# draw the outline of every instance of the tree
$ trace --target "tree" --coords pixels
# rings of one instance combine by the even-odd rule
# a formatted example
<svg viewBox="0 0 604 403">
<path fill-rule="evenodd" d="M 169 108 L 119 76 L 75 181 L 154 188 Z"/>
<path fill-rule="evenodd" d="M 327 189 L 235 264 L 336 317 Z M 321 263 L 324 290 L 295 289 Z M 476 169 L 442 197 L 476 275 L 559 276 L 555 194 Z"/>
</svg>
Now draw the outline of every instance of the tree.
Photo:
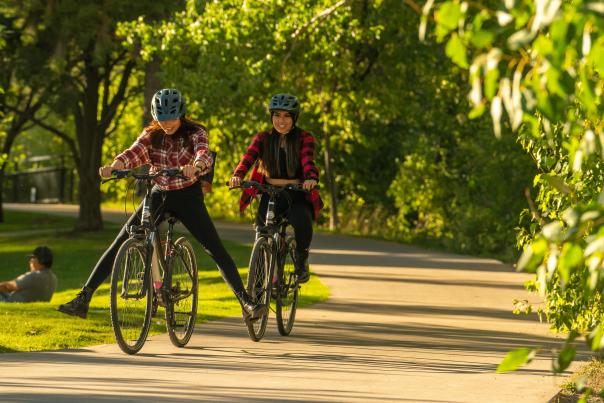
<svg viewBox="0 0 604 403">
<path fill-rule="evenodd" d="M 0 89 L 0 109 L 5 113 L 0 124 L 3 129 L 0 135 L 0 223 L 4 222 L 2 203 L 4 180 L 7 165 L 10 159 L 11 150 L 18 135 L 32 127 L 33 121 L 39 118 L 43 106 L 50 101 L 57 86 L 57 82 L 47 79 L 49 72 L 48 66 L 43 61 L 50 56 L 53 45 L 50 38 L 46 37 L 36 24 L 36 18 L 41 10 L 33 8 L 25 11 L 13 4 L 7 4 L 0 8 L 0 35 L 1 40 L 0 51 Z"/>
<path fill-rule="evenodd" d="M 217 178 L 227 178 L 255 132 L 270 127 L 266 107 L 270 94 L 286 91 L 297 94 L 302 101 L 301 126 L 312 131 L 318 140 L 322 193 L 327 202 L 329 224 L 349 230 L 413 241 L 427 236 L 420 220 L 407 219 L 429 210 L 450 211 L 452 196 L 456 202 L 455 215 L 437 217 L 447 226 L 427 235 L 430 239 L 457 250 L 501 253 L 515 225 L 490 211 L 488 198 L 475 196 L 479 189 L 487 189 L 515 214 L 521 211 L 522 189 L 528 182 L 526 158 L 516 168 L 513 186 L 494 186 L 491 175 L 506 163 L 503 153 L 498 165 L 490 164 L 488 171 L 479 163 L 504 148 L 512 150 L 508 162 L 523 152 L 513 144 L 492 141 L 482 147 L 472 146 L 487 128 L 488 118 L 466 119 L 468 107 L 462 94 L 466 86 L 465 80 L 437 44 L 423 45 L 416 36 L 418 13 L 398 1 L 303 1 L 292 7 L 281 1 L 243 2 L 233 0 L 207 3 L 189 3 L 186 10 L 165 21 L 149 24 L 134 22 L 122 25 L 129 43 L 140 43 L 146 56 L 157 55 L 163 60 L 159 74 L 166 85 L 183 89 L 189 101 L 188 113 L 210 127 L 210 144 L 220 153 Z M 405 192 L 406 200 L 398 197 L 404 178 L 400 165 L 415 155 L 438 162 L 443 168 L 476 182 L 472 190 L 464 180 L 455 183 L 456 193 L 433 199 L 439 204 L 423 205 L 414 211 L 408 210 L 408 200 L 422 196 Z M 213 197 L 207 200 L 214 214 L 233 215 L 236 194 L 216 185 Z M 468 221 L 469 211 L 480 211 L 482 222 L 493 226 L 472 226 Z M 433 189 L 453 191 L 450 180 L 435 177 Z M 420 186 L 425 177 L 419 172 L 412 185 Z M 419 138 L 424 138 L 426 147 L 420 147 Z"/>
<path fill-rule="evenodd" d="M 520 235 L 524 250 L 517 269 L 536 272 L 536 279 L 529 287 L 545 298 L 546 306 L 543 312 L 556 330 L 569 331 L 568 339 L 554 364 L 554 370 L 561 373 L 574 358 L 573 342 L 578 335 L 585 335 L 589 346 L 594 350 L 604 349 L 604 332 L 602 302 L 604 287 L 604 198 L 602 192 L 604 145 L 603 101 L 604 73 L 604 9 L 602 2 L 541 0 L 537 1 L 507 1 L 497 6 L 453 1 L 443 2 L 434 7 L 435 35 L 441 41 L 447 41 L 446 51 L 453 61 L 464 69 L 469 69 L 471 88 L 469 96 L 477 116 L 489 108 L 495 134 L 500 135 L 504 110 L 511 126 L 524 148 L 533 158 L 538 171 L 534 181 L 538 187 L 537 203 L 532 212 L 533 224 Z M 425 4 L 421 33 L 423 34 L 434 3 L 430 1 Z M 527 349 L 507 362 L 523 363 L 535 350 Z"/>
<path fill-rule="evenodd" d="M 60 137 L 69 144 L 79 175 L 79 186 L 80 210 L 76 227 L 81 230 L 94 230 L 102 227 L 100 208 L 101 194 L 97 168 L 101 165 L 103 143 L 106 138 L 116 131 L 129 98 L 138 92 L 141 79 L 134 76 L 138 74 L 139 48 L 126 50 L 116 32 L 119 22 L 146 18 L 153 19 L 165 15 L 175 8 L 182 6 L 182 2 L 144 4 L 120 1 L 110 3 L 93 1 L 71 1 L 47 2 L 40 0 L 32 0 L 18 4 L 19 11 L 32 17 L 32 25 L 41 30 L 46 42 L 43 48 L 50 51 L 40 62 L 47 72 L 45 79 L 55 84 L 57 96 L 45 102 L 54 115 L 72 124 L 73 131 L 54 126 L 39 118 L 33 119 L 37 125 Z M 12 7 L 17 8 L 16 2 Z"/>
</svg>

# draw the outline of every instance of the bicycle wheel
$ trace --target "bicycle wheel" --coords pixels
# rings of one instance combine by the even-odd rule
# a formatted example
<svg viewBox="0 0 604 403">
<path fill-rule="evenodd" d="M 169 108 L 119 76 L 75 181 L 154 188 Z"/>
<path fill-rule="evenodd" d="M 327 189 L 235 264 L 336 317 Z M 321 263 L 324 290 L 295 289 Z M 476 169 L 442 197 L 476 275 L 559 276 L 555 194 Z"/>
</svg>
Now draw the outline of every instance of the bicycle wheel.
<svg viewBox="0 0 604 403">
<path fill-rule="evenodd" d="M 196 320 L 198 299 L 198 274 L 194 251 L 187 238 L 182 237 L 177 239 L 173 246 L 170 268 L 166 272 L 164 282 L 164 286 L 166 289 L 166 295 L 168 300 L 166 306 L 166 323 L 169 336 L 172 343 L 178 347 L 184 347 L 189 341 L 193 333 Z"/>
<path fill-rule="evenodd" d="M 112 327 L 118 344 L 122 351 L 128 354 L 134 354 L 141 349 L 146 339 L 149 330 L 152 311 L 152 291 L 150 267 L 146 268 L 145 264 L 147 251 L 144 242 L 138 239 L 129 238 L 122 245 L 118 251 L 114 263 L 111 280 L 110 297 L 110 307 Z"/>
<path fill-rule="evenodd" d="M 251 299 L 256 303 L 268 305 L 270 301 L 270 287 L 269 277 L 271 252 L 269 244 L 265 238 L 259 238 L 254 244 L 250 261 L 249 270 L 247 280 L 247 291 Z M 267 327 L 268 317 L 268 310 L 267 313 L 257 320 L 250 321 L 246 321 L 249 337 L 254 341 L 259 341 L 263 336 Z"/>
<path fill-rule="evenodd" d="M 279 333 L 284 336 L 289 335 L 294 325 L 299 293 L 299 286 L 296 280 L 294 261 L 294 254 L 296 246 L 295 238 L 289 236 L 286 242 L 284 254 L 278 269 L 278 279 L 276 305 L 276 316 Z"/>
</svg>

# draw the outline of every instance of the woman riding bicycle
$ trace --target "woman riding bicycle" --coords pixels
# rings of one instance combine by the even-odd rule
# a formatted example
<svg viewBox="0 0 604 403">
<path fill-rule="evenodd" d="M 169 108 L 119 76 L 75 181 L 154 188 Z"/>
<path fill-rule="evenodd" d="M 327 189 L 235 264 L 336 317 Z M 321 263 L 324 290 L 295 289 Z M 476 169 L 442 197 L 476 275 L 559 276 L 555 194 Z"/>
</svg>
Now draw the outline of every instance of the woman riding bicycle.
<svg viewBox="0 0 604 403">
<path fill-rule="evenodd" d="M 208 144 L 207 130 L 203 126 L 185 117 L 185 102 L 180 92 L 174 89 L 162 89 L 155 94 L 152 100 L 151 111 L 154 120 L 144 130 L 131 147 L 117 156 L 110 166 L 104 166 L 99 169 L 100 176 L 104 178 L 111 177 L 113 170 L 130 169 L 150 163 L 152 170 L 177 167 L 181 167 L 184 178 L 161 176 L 155 179 L 156 184 L 152 192 L 151 211 L 156 222 L 160 222 L 163 218 L 164 213 L 170 213 L 180 220 L 217 264 L 222 276 L 233 291 L 241 303 L 245 319 L 254 319 L 263 315 L 268 307 L 253 303 L 246 292 L 234 262 L 225 249 L 207 212 L 199 177 L 211 169 L 213 160 Z M 113 242 L 97 263 L 85 285 L 73 300 L 58 307 L 60 312 L 85 318 L 87 314 L 92 294 L 111 273 L 115 257 L 121 245 L 128 237 L 127 228 L 132 225 L 140 225 L 142 203 L 121 230 Z"/>
<path fill-rule="evenodd" d="M 292 190 L 287 191 L 290 200 L 285 196 L 278 197 L 276 204 L 277 215 L 285 215 L 294 229 L 296 242 L 295 266 L 299 284 L 309 281 L 308 256 L 313 233 L 312 224 L 313 218 L 316 219 L 323 204 L 319 195 L 318 189 L 314 189 L 317 184 L 319 174 L 314 161 L 315 145 L 314 137 L 308 132 L 296 126 L 300 111 L 299 102 L 295 96 L 287 94 L 276 94 L 270 100 L 268 108 L 272 122 L 272 129 L 258 133 L 237 166 L 228 185 L 236 188 L 252 166 L 258 161 L 251 174 L 251 180 L 278 186 L 301 183 L 308 193 L 304 193 Z M 256 217 L 256 227 L 259 232 L 264 226 L 268 203 L 268 196 L 264 194 L 261 198 Z M 240 201 L 240 210 L 243 211 L 257 194 L 257 189 L 245 189 Z"/>
</svg>

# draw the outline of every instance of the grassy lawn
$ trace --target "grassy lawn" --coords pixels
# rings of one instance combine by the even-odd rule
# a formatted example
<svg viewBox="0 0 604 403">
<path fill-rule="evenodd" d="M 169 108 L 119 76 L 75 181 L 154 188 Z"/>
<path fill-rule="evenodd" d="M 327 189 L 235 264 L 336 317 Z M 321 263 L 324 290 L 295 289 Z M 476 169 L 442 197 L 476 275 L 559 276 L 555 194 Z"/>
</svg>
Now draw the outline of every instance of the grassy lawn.
<svg viewBox="0 0 604 403">
<path fill-rule="evenodd" d="M 33 351 L 72 348 L 115 342 L 109 318 L 109 285 L 106 281 L 96 292 L 91 303 L 88 319 L 84 320 L 56 312 L 56 306 L 73 298 L 88 277 L 93 266 L 111 242 L 118 229 L 116 225 L 108 224 L 105 230 L 94 233 L 57 232 L 34 235 L 3 237 L 2 232 L 37 229 L 68 228 L 73 226 L 74 218 L 5 211 L 7 223 L 0 226 L 0 281 L 13 279 L 27 270 L 27 256 L 36 246 L 44 244 L 52 248 L 55 258 L 53 269 L 60 284 L 50 303 L 0 303 L 0 320 L 3 324 L 0 331 L 0 352 Z M 192 242 L 195 248 L 199 268 L 200 290 L 200 305 L 198 309 L 198 324 L 222 317 L 240 315 L 241 311 L 239 304 L 222 279 L 214 263 L 201 249 L 196 242 Z M 312 276 L 311 281 L 303 287 L 302 306 L 326 300 L 329 292 L 316 276 Z M 251 247 L 225 241 L 225 245 L 240 269 L 240 273 L 245 280 Z M 161 308 L 158 317 L 154 318 L 151 333 L 156 334 L 166 331 Z M 246 334 L 242 324 L 242 335 Z"/>
<path fill-rule="evenodd" d="M 10 211 L 5 211 L 5 222 L 0 225 L 0 237 L 4 231 L 5 232 L 32 230 L 47 230 L 58 228 L 66 229 L 74 227 L 74 218 L 55 215 L 49 215 L 31 214 L 26 212 Z M 4 274 L 0 270 L 0 274 Z"/>
</svg>

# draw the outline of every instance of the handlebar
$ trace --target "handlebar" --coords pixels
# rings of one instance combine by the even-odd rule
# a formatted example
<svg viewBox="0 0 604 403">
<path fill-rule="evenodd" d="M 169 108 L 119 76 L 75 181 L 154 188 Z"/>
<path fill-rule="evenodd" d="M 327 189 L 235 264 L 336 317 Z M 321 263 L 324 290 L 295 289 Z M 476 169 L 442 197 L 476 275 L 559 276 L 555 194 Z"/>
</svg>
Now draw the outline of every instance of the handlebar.
<svg viewBox="0 0 604 403">
<path fill-rule="evenodd" d="M 279 186 L 268 184 L 263 184 L 256 181 L 241 181 L 240 186 L 232 187 L 230 189 L 241 188 L 246 189 L 250 188 L 254 188 L 258 189 L 261 193 L 278 193 L 282 192 L 286 190 L 292 190 L 299 191 L 308 192 L 308 190 L 304 189 L 302 184 L 290 184 Z M 226 186 L 230 187 L 230 183 L 226 181 Z M 319 189 L 318 185 L 312 189 Z"/>
<path fill-rule="evenodd" d="M 123 179 L 128 177 L 132 177 L 138 180 L 151 180 L 161 176 L 176 177 L 182 179 L 191 179 L 181 174 L 183 173 L 181 168 L 165 168 L 167 169 L 162 169 L 152 174 L 148 173 L 137 173 L 132 170 L 127 169 L 125 170 L 111 170 L 112 177 L 107 179 L 103 179 L 101 183 L 105 183 L 114 180 Z"/>
</svg>

